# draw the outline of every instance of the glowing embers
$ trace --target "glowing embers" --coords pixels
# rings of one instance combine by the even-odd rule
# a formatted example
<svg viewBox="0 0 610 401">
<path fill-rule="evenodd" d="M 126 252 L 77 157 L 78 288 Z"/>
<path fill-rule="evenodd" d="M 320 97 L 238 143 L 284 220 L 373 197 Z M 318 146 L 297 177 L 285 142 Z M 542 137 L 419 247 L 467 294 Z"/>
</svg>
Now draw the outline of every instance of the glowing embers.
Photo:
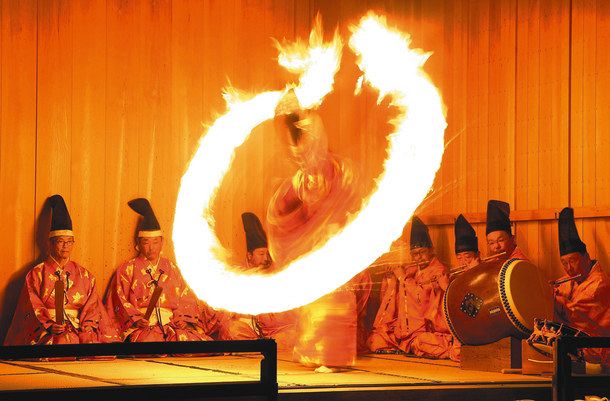
<svg viewBox="0 0 610 401">
<path fill-rule="evenodd" d="M 286 90 L 293 88 L 302 105 L 314 106 L 320 104 L 326 94 L 330 92 L 341 54 L 338 36 L 329 45 L 321 42 L 321 33 L 312 33 L 309 48 L 286 47 L 285 64 L 300 70 L 299 85 L 289 85 L 282 91 L 263 92 L 248 100 L 230 99 L 226 114 L 217 119 L 200 141 L 199 147 L 182 179 L 176 207 L 173 236 L 177 261 L 185 277 L 198 296 L 214 307 L 250 314 L 283 311 L 309 303 L 339 287 L 365 268 L 388 249 L 393 240 L 400 236 L 405 223 L 428 192 L 441 161 L 443 150 L 443 134 L 446 126 L 440 94 L 421 68 L 429 54 L 409 48 L 409 35 L 388 28 L 383 18 L 370 13 L 351 29 L 350 47 L 359 58 L 358 64 L 364 75 L 359 82 L 368 84 L 380 91 L 380 99 L 387 96 L 400 113 L 393 122 L 394 130 L 388 137 L 387 155 L 383 171 L 376 180 L 378 186 L 363 204 L 361 210 L 344 228 L 320 247 L 294 261 L 279 273 L 272 275 L 241 275 L 234 272 L 217 256 L 223 252 L 216 236 L 210 207 L 225 174 L 231 167 L 235 149 L 245 141 L 252 129 L 264 121 L 273 118 L 276 106 Z M 324 83 L 314 87 L 311 82 Z"/>
</svg>

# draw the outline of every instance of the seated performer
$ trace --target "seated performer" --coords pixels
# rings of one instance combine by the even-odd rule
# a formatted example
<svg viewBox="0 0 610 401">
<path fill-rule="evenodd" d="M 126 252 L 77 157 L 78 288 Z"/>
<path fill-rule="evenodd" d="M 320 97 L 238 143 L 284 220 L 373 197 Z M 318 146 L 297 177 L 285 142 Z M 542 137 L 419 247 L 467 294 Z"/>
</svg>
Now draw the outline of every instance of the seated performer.
<svg viewBox="0 0 610 401">
<path fill-rule="evenodd" d="M 464 216 L 461 213 L 456 220 L 454 225 L 455 243 L 455 253 L 459 268 L 464 270 L 464 271 L 476 266 L 481 263 L 480 253 L 478 246 L 478 241 L 475 230 L 473 228 Z"/>
<path fill-rule="evenodd" d="M 5 345 L 70 344 L 120 341 L 119 337 L 104 309 L 96 290 L 95 279 L 89 271 L 70 259 L 74 246 L 74 234 L 72 230 L 72 222 L 64 200 L 60 195 L 53 195 L 47 200 L 52 210 L 52 220 L 49 235 L 49 253 L 44 262 L 36 266 L 27 274 L 24 287 L 8 333 L 5 340 Z"/>
<path fill-rule="evenodd" d="M 160 256 L 164 241 L 158 221 L 148 200 L 143 198 L 131 200 L 128 204 L 132 209 L 143 217 L 138 229 L 136 249 L 140 252 L 137 257 L 125 262 L 118 267 L 109 288 L 106 305 L 109 314 L 120 328 L 121 333 L 127 342 L 178 341 L 209 340 L 199 319 L 200 313 L 197 303 L 197 299 L 184 280 L 178 268 L 169 259 Z"/>
<path fill-rule="evenodd" d="M 418 264 L 413 267 L 404 271 L 406 306 L 406 316 L 408 324 L 408 335 L 399 343 L 399 348 L 405 352 L 425 357 L 438 358 L 449 358 L 453 356 L 454 342 L 447 325 L 443 311 L 443 298 L 449 283 L 448 270 L 436 257 L 427 226 L 415 215 L 412 222 L 410 243 L 412 260 Z"/>
<path fill-rule="evenodd" d="M 580 239 L 574 220 L 574 213 L 572 208 L 564 208 L 559 215 L 558 226 L 560 258 L 563 268 L 567 275 L 560 278 L 574 278 L 556 286 L 554 290 L 555 302 L 555 320 L 581 330 L 592 336 L 610 336 L 610 278 L 605 272 L 597 260 L 591 260 L 585 244 Z M 585 349 L 585 356 L 586 360 L 593 363 L 603 363 L 607 370 L 610 363 L 610 349 Z"/>
<path fill-rule="evenodd" d="M 295 335 L 296 311 L 288 311 L 280 313 L 269 313 L 257 315 L 244 315 L 226 312 L 216 312 L 215 317 L 218 321 L 218 338 L 222 340 L 239 340 L 265 338 L 271 337 L 276 340 L 279 351 L 292 351 Z M 247 212 L 242 214 L 242 221 L 245 233 L 247 247 L 246 264 L 240 271 L 244 273 L 268 273 L 273 264 L 268 249 L 267 237 L 260 221 L 254 213 Z"/>
<path fill-rule="evenodd" d="M 448 329 L 442 310 L 443 295 L 449 283 L 448 270 L 436 257 L 427 226 L 415 215 L 412 220 L 410 244 L 412 264 L 395 268 L 390 276 L 382 283 L 381 302 L 368 343 L 371 350 L 377 352 L 385 352 L 393 350 L 399 350 L 421 356 L 436 358 L 458 358 L 453 355 L 454 340 Z"/>
<path fill-rule="evenodd" d="M 514 258 L 528 260 L 527 256 L 517 247 L 515 236 L 512 234 L 510 217 L 510 205 L 506 202 L 495 200 L 489 200 L 487 207 L 487 218 L 486 233 L 488 248 L 491 255 L 504 253 L 504 258 L 510 259 Z"/>
<path fill-rule="evenodd" d="M 459 274 L 479 265 L 481 261 L 476 232 L 464 216 L 460 213 L 454 224 L 455 247 L 454 249 L 458 263 L 455 274 Z M 456 361 L 460 360 L 461 345 L 458 340 L 454 337 L 452 346 L 449 355 L 451 359 Z M 447 328 L 441 331 L 449 332 L 447 324 Z M 453 275 L 451 278 L 457 277 Z"/>
</svg>

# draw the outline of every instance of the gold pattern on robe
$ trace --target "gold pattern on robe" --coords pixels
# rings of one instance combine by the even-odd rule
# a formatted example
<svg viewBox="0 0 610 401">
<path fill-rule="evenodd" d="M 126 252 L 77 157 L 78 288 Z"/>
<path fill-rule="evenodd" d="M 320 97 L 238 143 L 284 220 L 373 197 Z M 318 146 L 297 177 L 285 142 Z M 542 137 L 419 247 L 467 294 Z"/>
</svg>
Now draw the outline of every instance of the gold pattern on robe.
<svg viewBox="0 0 610 401">
<path fill-rule="evenodd" d="M 82 296 L 78 291 L 72 295 L 72 299 L 73 303 L 77 303 L 83 298 L 83 294 Z"/>
</svg>

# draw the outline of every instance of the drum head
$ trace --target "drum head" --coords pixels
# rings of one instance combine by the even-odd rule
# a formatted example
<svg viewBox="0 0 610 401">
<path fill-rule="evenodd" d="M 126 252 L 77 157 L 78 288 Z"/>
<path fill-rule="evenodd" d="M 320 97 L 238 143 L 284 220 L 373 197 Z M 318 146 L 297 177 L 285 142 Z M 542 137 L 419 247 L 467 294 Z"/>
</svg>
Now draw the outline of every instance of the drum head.
<svg viewBox="0 0 610 401">
<path fill-rule="evenodd" d="M 539 269 L 528 261 L 516 259 L 512 259 L 505 262 L 500 272 L 498 284 L 503 306 L 507 315 L 515 326 L 525 334 L 529 335 L 532 331 L 534 327 L 534 318 L 552 319 L 553 315 L 553 297 L 552 290 L 540 273 Z"/>
</svg>

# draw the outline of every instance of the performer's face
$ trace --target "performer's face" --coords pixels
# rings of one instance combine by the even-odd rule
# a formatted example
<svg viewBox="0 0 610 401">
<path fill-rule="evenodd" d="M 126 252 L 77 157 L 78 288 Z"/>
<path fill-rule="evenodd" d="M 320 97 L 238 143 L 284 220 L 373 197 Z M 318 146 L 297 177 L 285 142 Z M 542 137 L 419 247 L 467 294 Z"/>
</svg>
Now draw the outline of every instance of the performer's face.
<svg viewBox="0 0 610 401">
<path fill-rule="evenodd" d="M 413 262 L 426 262 L 431 260 L 433 256 L 433 249 L 429 247 L 422 247 L 418 248 L 414 248 L 410 250 L 411 258 Z"/>
<path fill-rule="evenodd" d="M 139 250 L 140 254 L 147 258 L 150 262 L 156 262 L 158 259 L 162 248 L 163 242 L 163 237 L 159 236 L 160 237 L 153 237 L 149 238 L 147 237 L 143 238 L 139 238 L 138 242 Z"/>
<path fill-rule="evenodd" d="M 271 265 L 272 261 L 269 253 L 267 248 L 257 248 L 252 251 L 247 253 L 248 264 L 252 267 L 260 267 L 267 268 Z"/>
<path fill-rule="evenodd" d="M 514 237 L 505 231 L 498 230 L 500 231 L 494 231 L 487 234 L 487 241 L 489 252 L 493 255 L 504 252 L 505 252 L 508 257 L 514 250 L 516 246 L 515 242 Z"/>
<path fill-rule="evenodd" d="M 456 254 L 457 261 L 460 266 L 474 267 L 480 263 L 480 256 L 479 252 L 469 251 L 463 251 L 465 252 L 460 252 Z"/>
<path fill-rule="evenodd" d="M 59 236 L 51 238 L 50 243 L 50 250 L 51 256 L 57 260 L 64 260 L 69 259 L 71 253 L 73 248 L 74 242 L 74 237 L 70 236 Z"/>
<path fill-rule="evenodd" d="M 588 253 L 582 254 L 578 252 L 574 252 L 561 256 L 560 258 L 564 271 L 570 276 L 581 274 L 582 276 L 579 282 L 585 279 L 588 274 L 590 270 L 590 259 Z"/>
</svg>

